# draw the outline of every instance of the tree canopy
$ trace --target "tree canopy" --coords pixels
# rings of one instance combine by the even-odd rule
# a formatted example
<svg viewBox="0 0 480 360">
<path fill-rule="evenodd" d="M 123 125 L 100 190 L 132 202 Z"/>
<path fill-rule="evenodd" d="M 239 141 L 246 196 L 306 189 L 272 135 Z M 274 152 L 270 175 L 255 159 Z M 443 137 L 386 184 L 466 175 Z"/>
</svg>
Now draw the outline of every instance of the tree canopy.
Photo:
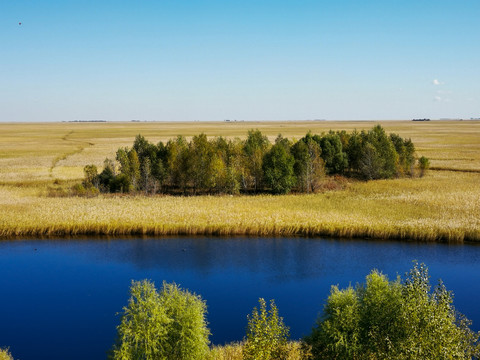
<svg viewBox="0 0 480 360">
<path fill-rule="evenodd" d="M 385 359 L 412 360 L 423 359 L 427 360 L 442 359 L 471 359 L 480 355 L 479 334 L 474 332 L 469 328 L 470 322 L 453 308 L 453 295 L 445 287 L 441 281 L 432 290 L 429 280 L 428 269 L 422 264 L 416 263 L 403 281 L 400 277 L 391 282 L 387 276 L 377 271 L 372 271 L 366 278 L 366 283 L 340 290 L 337 286 L 333 286 L 323 312 L 311 334 L 305 340 L 311 345 L 314 359 Z"/>
<path fill-rule="evenodd" d="M 191 194 L 206 193 L 220 193 L 229 194 L 265 192 L 284 194 L 291 191 L 302 192 L 316 192 L 327 176 L 339 175 L 367 180 L 384 179 L 402 176 L 413 176 L 416 161 L 414 145 L 410 139 L 404 139 L 396 134 L 388 135 L 379 124 L 367 131 L 348 133 L 344 131 L 331 132 L 320 134 L 308 133 L 298 141 L 292 141 L 279 135 L 274 144 L 258 130 L 250 130 L 245 140 L 219 137 L 210 139 L 204 134 L 194 135 L 190 141 L 181 135 L 164 143 L 153 144 L 140 135 L 135 138 L 132 148 L 118 148 L 115 160 L 106 159 L 103 170 L 98 174 L 96 165 L 88 165 L 84 168 L 85 178 L 82 186 L 97 189 L 102 192 L 121 193 L 133 192 L 156 193 L 187 193 Z M 418 167 L 422 177 L 429 166 L 428 158 L 422 157 Z"/>
</svg>

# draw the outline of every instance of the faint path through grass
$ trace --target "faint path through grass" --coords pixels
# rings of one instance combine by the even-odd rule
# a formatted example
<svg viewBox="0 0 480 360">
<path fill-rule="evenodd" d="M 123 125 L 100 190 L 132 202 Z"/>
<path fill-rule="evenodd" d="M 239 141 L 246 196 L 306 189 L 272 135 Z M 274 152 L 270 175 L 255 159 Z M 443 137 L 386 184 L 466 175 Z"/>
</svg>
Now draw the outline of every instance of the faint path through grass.
<svg viewBox="0 0 480 360">
<path fill-rule="evenodd" d="M 88 146 L 93 146 L 96 144 L 92 142 L 73 139 L 70 139 L 70 136 L 76 131 L 72 130 L 66 134 L 61 138 L 64 141 L 78 144 L 77 148 L 75 150 L 64 153 L 63 154 L 58 156 L 53 159 L 51 167 L 49 169 L 49 173 L 51 178 L 53 178 L 53 171 L 60 161 L 66 160 L 69 157 L 80 153 Z"/>
</svg>

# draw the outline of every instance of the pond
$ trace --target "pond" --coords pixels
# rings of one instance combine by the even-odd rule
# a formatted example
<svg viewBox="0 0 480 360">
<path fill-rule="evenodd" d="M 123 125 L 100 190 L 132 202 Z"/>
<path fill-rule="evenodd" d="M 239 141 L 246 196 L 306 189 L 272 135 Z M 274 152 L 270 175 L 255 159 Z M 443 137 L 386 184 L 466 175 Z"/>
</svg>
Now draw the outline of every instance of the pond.
<svg viewBox="0 0 480 360">
<path fill-rule="evenodd" d="M 363 281 L 372 268 L 380 269 L 392 279 L 409 271 L 414 259 L 428 265 L 433 285 L 440 277 L 455 296 L 454 303 L 457 309 L 474 321 L 473 329 L 480 330 L 480 309 L 477 305 L 480 294 L 480 246 L 466 245 L 431 244 L 410 242 L 290 238 L 163 238 L 95 239 L 77 239 L 0 241 L 0 347 L 9 346 L 13 355 L 20 360 L 41 359 L 104 359 L 114 341 L 120 312 L 127 303 L 131 280 L 152 279 L 159 288 L 163 281 L 174 282 L 200 295 L 207 301 L 209 326 L 212 333 L 211 341 L 215 344 L 241 340 L 245 336 L 246 317 L 258 303 L 258 298 L 275 299 L 280 314 L 290 328 L 292 338 L 299 338 L 309 333 L 333 283 L 343 287 Z"/>
</svg>

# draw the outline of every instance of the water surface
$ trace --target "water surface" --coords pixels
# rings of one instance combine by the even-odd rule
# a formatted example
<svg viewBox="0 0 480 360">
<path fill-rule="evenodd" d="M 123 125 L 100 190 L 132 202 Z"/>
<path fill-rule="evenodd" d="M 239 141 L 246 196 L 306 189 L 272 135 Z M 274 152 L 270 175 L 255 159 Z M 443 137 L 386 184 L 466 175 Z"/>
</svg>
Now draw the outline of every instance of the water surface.
<svg viewBox="0 0 480 360">
<path fill-rule="evenodd" d="M 159 287 L 163 281 L 174 282 L 202 296 L 207 302 L 212 343 L 219 344 L 242 339 L 245 333 L 246 316 L 258 302 L 258 298 L 274 299 L 294 339 L 309 333 L 333 283 L 343 287 L 363 281 L 372 268 L 379 269 L 393 279 L 398 274 L 402 275 L 411 268 L 414 259 L 425 263 L 429 268 L 433 283 L 441 277 L 448 289 L 454 291 L 456 307 L 474 321 L 474 329 L 480 330 L 480 310 L 477 305 L 480 294 L 480 246 L 349 240 L 335 240 L 292 238 L 238 238 L 96 239 L 26 240 L 0 241 L 0 347 L 9 346 L 14 356 L 22 360 L 36 359 L 105 359 L 106 353 L 113 343 L 119 318 L 117 314 L 127 302 L 131 280 L 152 279 Z"/>
</svg>

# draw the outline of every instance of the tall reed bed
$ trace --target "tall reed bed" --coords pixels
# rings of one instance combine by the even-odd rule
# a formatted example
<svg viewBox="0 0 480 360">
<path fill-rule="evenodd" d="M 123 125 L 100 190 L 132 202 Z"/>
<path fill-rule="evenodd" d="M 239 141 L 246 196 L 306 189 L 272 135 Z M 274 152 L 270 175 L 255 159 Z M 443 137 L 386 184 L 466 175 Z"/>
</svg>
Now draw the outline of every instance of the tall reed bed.
<svg viewBox="0 0 480 360">
<path fill-rule="evenodd" d="M 405 179 L 350 183 L 346 189 L 308 195 L 206 196 L 187 197 L 175 196 L 129 196 L 103 195 L 93 198 L 72 197 L 68 198 L 47 197 L 30 188 L 20 188 L 13 186 L 0 186 L 0 236 L 56 236 L 90 234 L 95 235 L 207 235 L 295 236 L 369 237 L 374 238 L 459 242 L 480 240 L 480 177 L 475 173 L 433 172 L 423 179 Z"/>
<path fill-rule="evenodd" d="M 232 343 L 221 346 L 213 346 L 210 351 L 207 360 L 243 360 L 243 349 L 244 343 Z M 287 343 L 287 356 L 284 360 L 300 360 L 308 358 L 309 351 L 301 342 L 297 341 L 291 341 Z"/>
</svg>

